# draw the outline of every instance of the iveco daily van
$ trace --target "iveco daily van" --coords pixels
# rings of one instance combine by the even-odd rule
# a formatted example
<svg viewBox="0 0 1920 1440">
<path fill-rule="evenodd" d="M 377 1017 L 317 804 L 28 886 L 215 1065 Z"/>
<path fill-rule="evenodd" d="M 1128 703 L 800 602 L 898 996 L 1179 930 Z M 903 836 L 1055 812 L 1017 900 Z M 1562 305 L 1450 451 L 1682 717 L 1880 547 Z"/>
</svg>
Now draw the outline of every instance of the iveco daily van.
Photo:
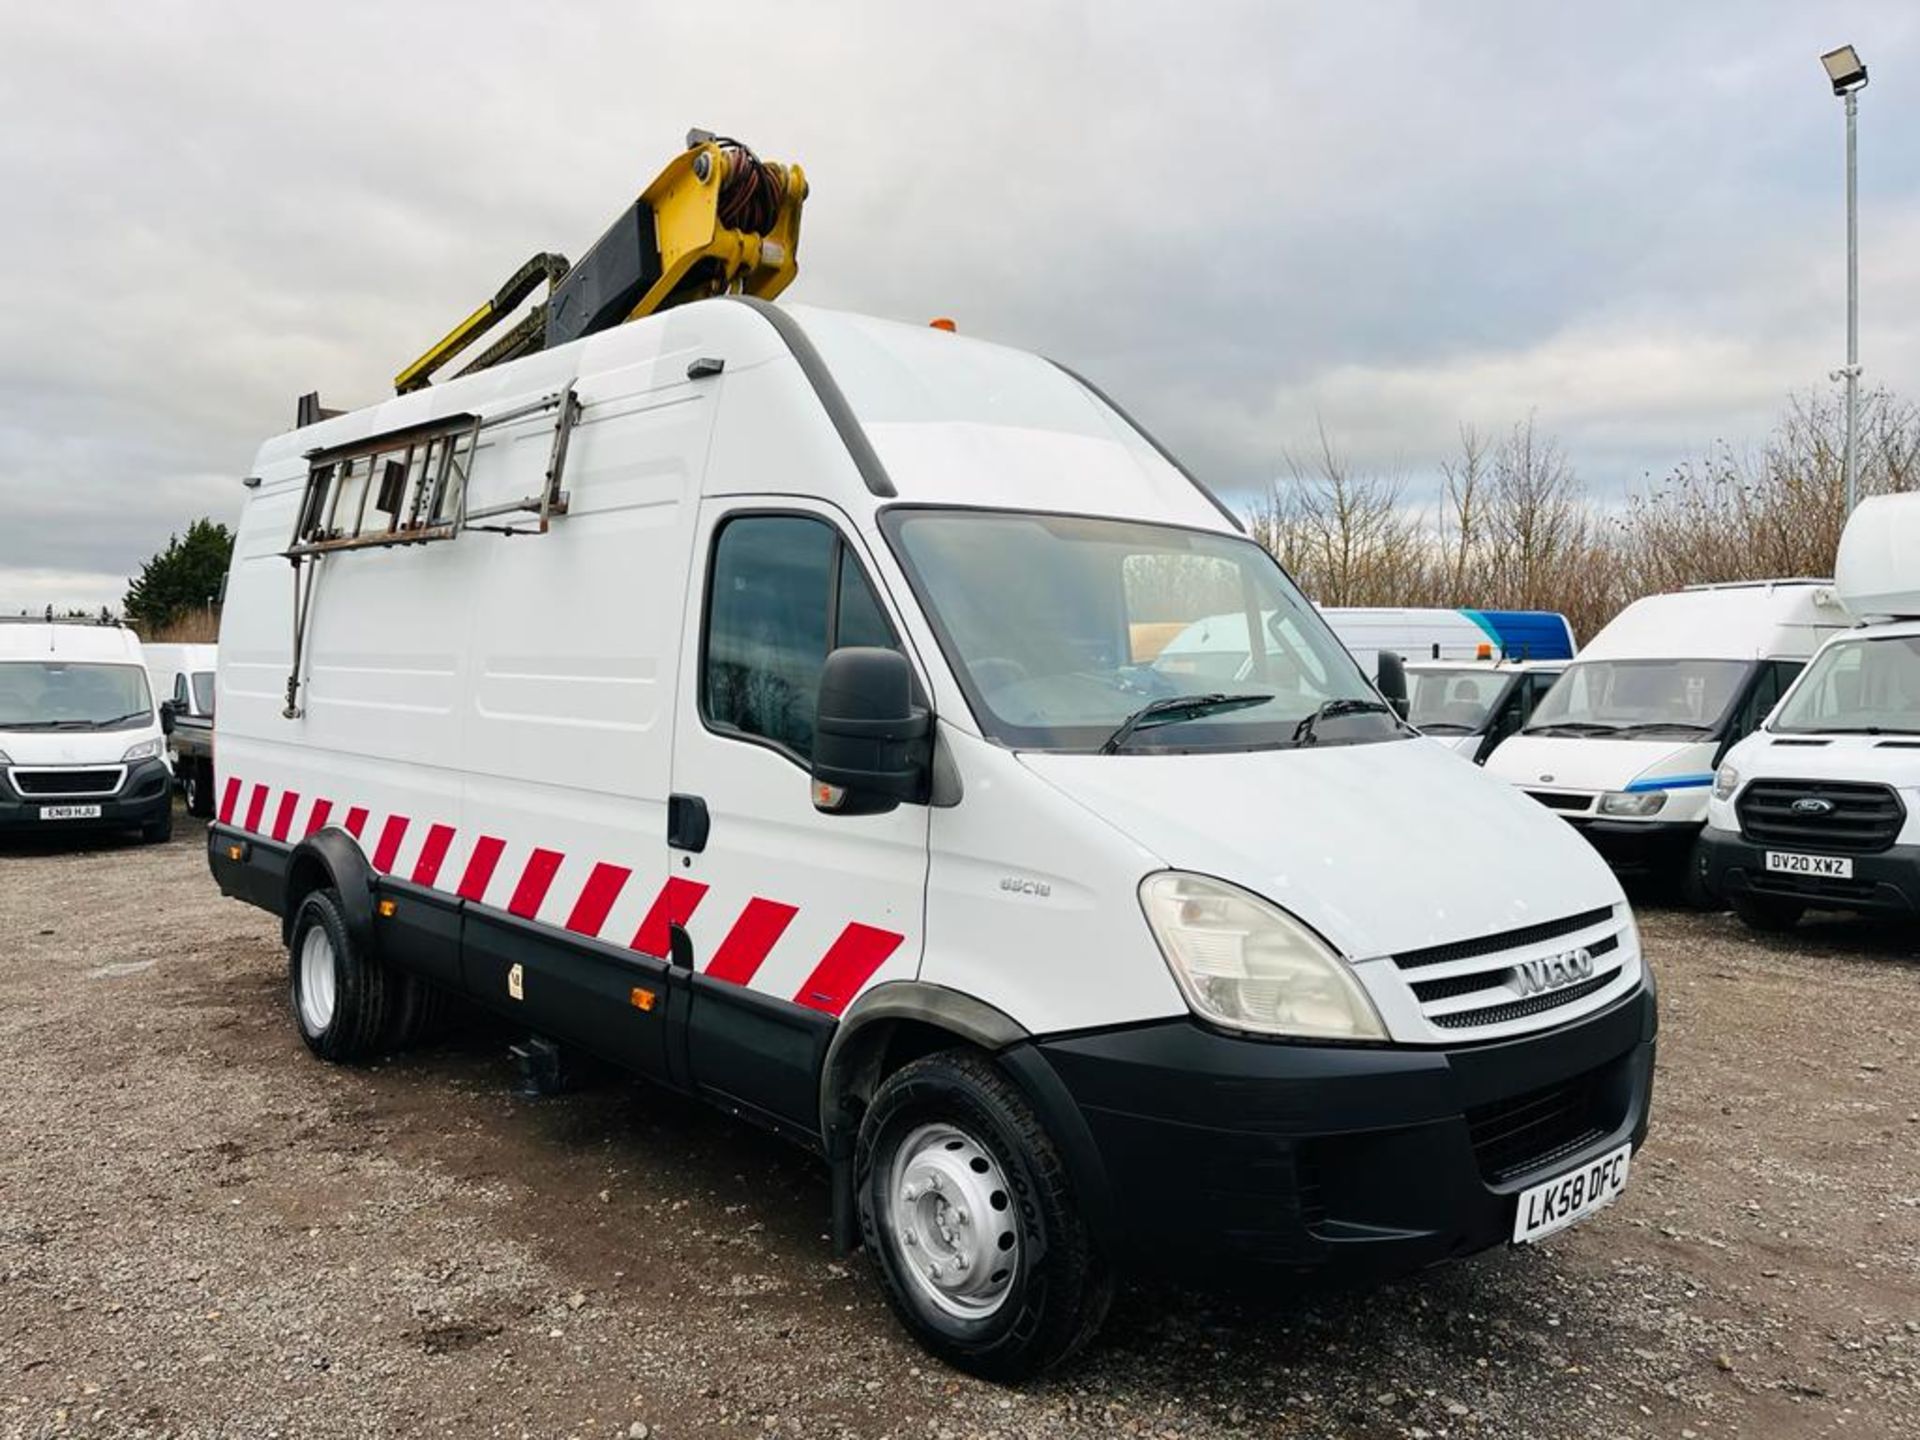
<svg viewBox="0 0 1920 1440">
<path fill-rule="evenodd" d="M 1598 632 L 1538 705 L 1524 730 L 1494 751 L 1485 768 L 1517 786 L 1579 830 L 1620 872 L 1657 875 L 1676 884 L 1693 903 L 1708 902 L 1697 845 L 1715 769 L 1730 746 L 1755 729 L 1823 639 L 1849 623 L 1827 580 L 1784 580 L 1698 587 L 1636 601 Z"/>
<path fill-rule="evenodd" d="M 132 829 L 148 842 L 161 842 L 171 835 L 172 784 L 164 756 L 162 726 L 151 696 L 139 641 L 132 631 L 113 623 L 0 619 L 0 833 L 53 833 L 75 830 Z"/>
<path fill-rule="evenodd" d="M 220 887 L 283 917 L 293 1018 L 316 1055 L 352 1061 L 405 1041 L 427 985 L 460 992 L 534 1032 L 713 1101 L 811 1147 L 828 1161 L 836 1241 L 864 1245 L 898 1316 L 932 1351 L 982 1374 L 1017 1377 L 1068 1354 L 1097 1328 L 1120 1271 L 1392 1273 L 1555 1232 L 1618 1194 L 1646 1125 L 1656 1026 L 1653 985 L 1619 884 L 1588 847 L 1526 798 L 1426 742 L 1394 715 L 1269 554 L 1097 390 L 1043 359 L 943 332 L 732 298 L 696 302 L 269 440 L 249 477 L 220 638 L 218 815 L 207 842 Z M 1247 674 L 1219 682 L 1156 665 L 1141 640 L 1229 610 L 1253 622 Z"/>
<path fill-rule="evenodd" d="M 1791 928 L 1810 907 L 1914 916 L 1920 912 L 1920 493 L 1865 499 L 1850 517 L 1838 552 L 1835 592 L 1860 625 L 1828 639 L 1763 726 L 1728 752 L 1716 775 L 1703 839 L 1709 884 L 1748 925 L 1764 930 Z"/>
</svg>

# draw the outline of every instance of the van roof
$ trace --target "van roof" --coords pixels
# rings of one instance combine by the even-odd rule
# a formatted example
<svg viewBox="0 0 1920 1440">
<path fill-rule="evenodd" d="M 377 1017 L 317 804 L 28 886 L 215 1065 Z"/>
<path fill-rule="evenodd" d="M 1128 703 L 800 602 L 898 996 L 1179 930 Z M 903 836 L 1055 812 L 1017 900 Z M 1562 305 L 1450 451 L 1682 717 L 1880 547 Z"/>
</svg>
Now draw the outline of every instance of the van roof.
<svg viewBox="0 0 1920 1440">
<path fill-rule="evenodd" d="M 724 298 L 685 305 L 546 351 L 377 403 L 268 440 L 256 460 L 256 474 L 282 484 L 306 473 L 306 455 L 460 414 L 486 417 L 575 385 L 584 424 L 592 422 L 595 399 L 688 382 L 691 361 L 722 359 L 719 384 L 739 385 L 769 402 L 760 413 L 784 423 L 817 425 L 821 415 L 793 408 L 793 386 L 810 388 L 857 462 L 835 474 L 784 474 L 772 488 L 818 495 L 856 511 L 889 501 L 1093 513 L 1218 529 L 1241 528 L 1236 518 L 1096 389 L 1041 356 L 950 332 L 827 310 Z M 748 372 L 777 376 L 774 395 Z"/>
<path fill-rule="evenodd" d="M 0 662 L 50 659 L 80 661 L 142 663 L 141 645 L 132 631 L 119 625 L 81 622 L 9 619 L 0 625 Z"/>
<path fill-rule="evenodd" d="M 1730 659 L 1807 658 L 1828 634 L 1852 623 L 1834 595 L 1831 581 L 1796 579 L 1707 586 L 1642 598 L 1627 607 L 1597 634 L 1579 654 L 1578 660 L 1645 658 Z"/>
<path fill-rule="evenodd" d="M 1858 504 L 1843 530 L 1836 563 L 1836 591 L 1850 612 L 1859 618 L 1920 616 L 1920 492 L 1869 497 Z"/>
</svg>

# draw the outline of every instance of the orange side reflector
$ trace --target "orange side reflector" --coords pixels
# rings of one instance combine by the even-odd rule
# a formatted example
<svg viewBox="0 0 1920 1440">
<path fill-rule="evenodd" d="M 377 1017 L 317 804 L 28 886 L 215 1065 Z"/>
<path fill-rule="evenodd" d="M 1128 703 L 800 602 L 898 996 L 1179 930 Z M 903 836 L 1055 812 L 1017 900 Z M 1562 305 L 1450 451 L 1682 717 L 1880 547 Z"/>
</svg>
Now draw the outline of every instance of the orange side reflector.
<svg viewBox="0 0 1920 1440">
<path fill-rule="evenodd" d="M 948 317 L 939 317 L 930 320 L 929 327 L 951 333 L 957 333 L 957 326 L 955 321 Z"/>
<path fill-rule="evenodd" d="M 1489 643 L 1483 642 L 1478 645 L 1477 650 L 1476 658 L 1483 660 L 1491 659 L 1493 654 L 1493 646 Z"/>
<path fill-rule="evenodd" d="M 378 902 L 378 914 L 383 918 L 389 918 L 394 915 L 397 909 L 397 903 L 391 899 L 383 899 Z"/>
<path fill-rule="evenodd" d="M 233 844 L 228 847 L 228 856 L 230 860 L 237 861 L 241 860 L 244 855 L 244 846 L 237 844 Z"/>
<path fill-rule="evenodd" d="M 650 1012 L 655 1008 L 657 997 L 654 991 L 641 987 L 635 987 L 630 990 L 630 1002 L 634 1007 L 643 1012 Z"/>
</svg>

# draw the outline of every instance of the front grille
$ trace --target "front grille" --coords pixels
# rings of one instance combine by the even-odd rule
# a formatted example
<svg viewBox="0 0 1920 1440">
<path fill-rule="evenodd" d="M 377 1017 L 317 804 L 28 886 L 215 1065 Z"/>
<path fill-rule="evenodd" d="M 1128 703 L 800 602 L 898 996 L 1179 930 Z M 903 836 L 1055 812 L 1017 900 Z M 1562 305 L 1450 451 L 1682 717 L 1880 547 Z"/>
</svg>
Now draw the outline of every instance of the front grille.
<svg viewBox="0 0 1920 1440">
<path fill-rule="evenodd" d="M 1423 1003 L 1441 1000 L 1482 991 L 1500 992 L 1498 987 L 1505 986 L 1513 972 L 1510 968 L 1455 976 L 1411 984 L 1414 994 Z M 1619 944 L 1618 935 L 1609 935 L 1584 947 L 1595 960 L 1617 949 Z M 1438 1020 L 1434 1023 L 1445 1024 L 1445 1020 Z"/>
<path fill-rule="evenodd" d="M 1595 797 L 1589 795 L 1531 790 L 1525 790 L 1528 796 L 1547 808 L 1558 811 L 1583 812 L 1591 808 Z"/>
<path fill-rule="evenodd" d="M 1473 1010 L 1459 1011 L 1429 1017 L 1436 1026 L 1452 1029 L 1498 1025 L 1533 1016 L 1569 1003 L 1597 992 L 1618 977 L 1617 969 L 1573 985 L 1524 999 Z"/>
<path fill-rule="evenodd" d="M 1403 970 L 1512 950 L 1602 924 L 1612 916 L 1612 907 L 1600 907 L 1558 920 L 1543 922 L 1492 935 L 1402 952 L 1394 956 L 1395 964 Z"/>
<path fill-rule="evenodd" d="M 21 795 L 27 797 L 66 797 L 80 795 L 105 795 L 113 793 L 119 787 L 123 772 L 116 768 L 102 769 L 36 770 L 14 770 L 9 773 L 12 783 Z"/>
<path fill-rule="evenodd" d="M 1483 1177 L 1497 1184 L 1567 1157 L 1605 1136 L 1620 1119 L 1604 1067 L 1523 1095 L 1467 1111 L 1466 1117 L 1476 1158 Z"/>
<path fill-rule="evenodd" d="M 1742 792 L 1736 806 L 1743 836 L 1756 843 L 1806 848 L 1819 851 L 1863 854 L 1882 851 L 1893 844 L 1905 820 L 1905 810 L 1897 795 L 1883 784 L 1785 779 L 1755 779 Z M 1794 806 L 1799 801 L 1824 801 L 1832 808 L 1825 814 L 1795 813 Z"/>
</svg>

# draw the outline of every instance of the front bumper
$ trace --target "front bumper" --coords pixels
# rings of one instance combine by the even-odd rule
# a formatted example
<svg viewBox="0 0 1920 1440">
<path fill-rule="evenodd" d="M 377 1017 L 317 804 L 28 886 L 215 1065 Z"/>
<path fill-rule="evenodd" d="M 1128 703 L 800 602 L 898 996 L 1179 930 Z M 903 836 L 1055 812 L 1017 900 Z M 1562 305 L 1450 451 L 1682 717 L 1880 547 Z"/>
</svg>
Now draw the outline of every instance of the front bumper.
<svg viewBox="0 0 1920 1440">
<path fill-rule="evenodd" d="M 54 834 L 59 832 L 138 828 L 156 823 L 166 815 L 173 804 L 171 773 L 163 760 L 152 758 L 131 763 L 120 789 L 111 797 L 39 795 L 25 796 L 11 786 L 0 771 L 0 833 Z M 42 820 L 42 806 L 62 804 L 99 805 L 100 816 L 83 820 Z"/>
<path fill-rule="evenodd" d="M 1617 873 L 1632 875 L 1668 874 L 1683 868 L 1704 823 L 1700 820 L 1668 821 L 1618 819 L 1586 815 L 1562 817 L 1586 839 Z"/>
<path fill-rule="evenodd" d="M 1804 902 L 1811 907 L 1876 913 L 1910 915 L 1920 912 L 1920 846 L 1895 846 L 1875 854 L 1851 855 L 1853 875 L 1850 879 L 1768 872 L 1764 863 L 1767 850 L 1789 850 L 1793 853 L 1822 853 L 1805 847 L 1767 846 L 1753 843 L 1738 834 L 1709 828 L 1701 837 L 1707 882 L 1715 894 L 1726 900 L 1744 894 Z"/>
<path fill-rule="evenodd" d="M 1658 1009 L 1650 980 L 1633 994 L 1596 1016 L 1524 1038 L 1449 1050 L 1296 1044 L 1232 1038 L 1183 1019 L 1037 1043 L 1036 1047 L 1084 1119 L 1102 1172 L 1099 1210 L 1111 1216 L 1113 1251 L 1123 1268 L 1216 1279 L 1298 1270 L 1382 1278 L 1482 1250 L 1511 1238 L 1518 1192 L 1647 1133 Z"/>
</svg>

